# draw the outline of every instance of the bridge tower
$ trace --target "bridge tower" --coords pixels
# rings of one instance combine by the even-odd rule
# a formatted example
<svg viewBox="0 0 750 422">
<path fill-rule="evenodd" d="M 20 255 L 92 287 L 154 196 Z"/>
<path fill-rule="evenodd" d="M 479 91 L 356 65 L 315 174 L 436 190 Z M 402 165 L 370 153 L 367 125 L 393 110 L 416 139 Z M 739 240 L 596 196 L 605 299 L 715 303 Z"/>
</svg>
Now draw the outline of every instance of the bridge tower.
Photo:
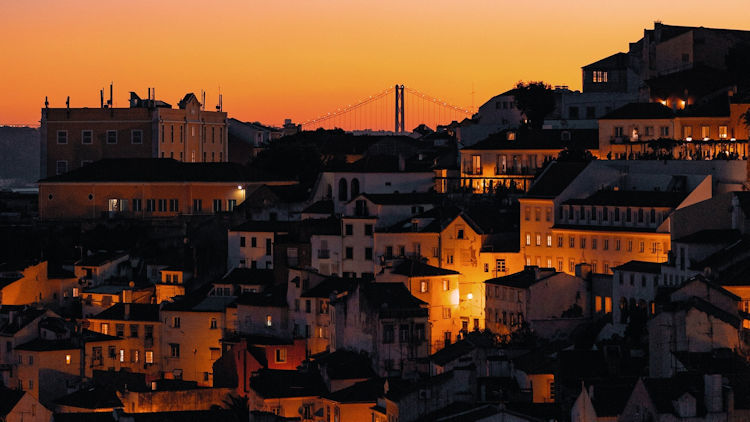
<svg viewBox="0 0 750 422">
<path fill-rule="evenodd" d="M 396 84 L 394 88 L 395 108 L 394 106 L 395 114 L 395 127 L 394 132 L 401 133 L 405 132 L 405 119 L 404 96 L 404 85 Z"/>
</svg>

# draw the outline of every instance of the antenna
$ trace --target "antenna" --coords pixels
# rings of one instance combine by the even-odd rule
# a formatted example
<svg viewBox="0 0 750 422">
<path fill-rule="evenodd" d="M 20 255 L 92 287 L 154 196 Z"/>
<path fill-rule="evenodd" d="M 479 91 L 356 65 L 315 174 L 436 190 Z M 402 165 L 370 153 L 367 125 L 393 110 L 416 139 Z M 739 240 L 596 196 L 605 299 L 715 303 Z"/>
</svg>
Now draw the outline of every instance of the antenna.
<svg viewBox="0 0 750 422">
<path fill-rule="evenodd" d="M 45 100 L 44 105 L 45 103 L 45 108 L 48 108 L 49 104 L 47 95 L 46 97 L 45 95 Z"/>
<path fill-rule="evenodd" d="M 100 108 L 104 108 L 104 89 L 100 89 Z"/>
<path fill-rule="evenodd" d="M 66 103 L 66 108 L 69 109 L 70 107 L 70 96 L 67 96 Z"/>
<path fill-rule="evenodd" d="M 108 103 L 110 107 L 113 107 L 113 82 L 111 82 L 110 85 L 110 96 L 109 101 Z"/>
<path fill-rule="evenodd" d="M 201 108 L 204 112 L 205 111 L 206 95 L 205 91 L 202 88 L 201 93 Z"/>
</svg>

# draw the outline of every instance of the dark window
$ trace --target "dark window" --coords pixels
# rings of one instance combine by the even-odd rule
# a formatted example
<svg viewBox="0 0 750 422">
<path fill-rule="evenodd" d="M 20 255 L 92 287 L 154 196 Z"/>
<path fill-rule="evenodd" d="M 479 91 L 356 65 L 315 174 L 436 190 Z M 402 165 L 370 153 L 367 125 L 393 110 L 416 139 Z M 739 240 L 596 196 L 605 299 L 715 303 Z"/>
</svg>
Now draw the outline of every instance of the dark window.
<svg viewBox="0 0 750 422">
<path fill-rule="evenodd" d="M 573 107 L 569 107 L 569 119 L 573 120 L 578 119 L 579 119 L 579 112 L 578 107 L 572 106 Z"/>
<path fill-rule="evenodd" d="M 373 234 L 373 225 L 371 224 L 366 224 L 365 227 L 365 235 L 368 236 L 372 236 Z"/>
<path fill-rule="evenodd" d="M 353 247 L 346 247 L 345 252 L 345 259 L 353 259 Z"/>
<path fill-rule="evenodd" d="M 373 256 L 373 249 L 370 247 L 366 247 L 365 250 L 365 260 L 372 260 Z"/>
<path fill-rule="evenodd" d="M 353 225 L 351 224 L 346 224 L 345 227 L 345 235 L 349 236 L 353 235 Z"/>
<path fill-rule="evenodd" d="M 384 324 L 383 327 L 383 342 L 384 344 L 388 344 L 393 343 L 395 338 L 394 327 L 392 324 Z"/>
<path fill-rule="evenodd" d="M 347 184 L 346 180 L 342 178 L 341 180 L 340 178 L 339 184 L 338 197 L 339 201 L 345 201 L 348 199 L 347 188 Z"/>
<path fill-rule="evenodd" d="M 246 238 L 243 236 L 241 236 L 240 239 L 240 247 L 245 247 L 246 245 Z"/>
</svg>

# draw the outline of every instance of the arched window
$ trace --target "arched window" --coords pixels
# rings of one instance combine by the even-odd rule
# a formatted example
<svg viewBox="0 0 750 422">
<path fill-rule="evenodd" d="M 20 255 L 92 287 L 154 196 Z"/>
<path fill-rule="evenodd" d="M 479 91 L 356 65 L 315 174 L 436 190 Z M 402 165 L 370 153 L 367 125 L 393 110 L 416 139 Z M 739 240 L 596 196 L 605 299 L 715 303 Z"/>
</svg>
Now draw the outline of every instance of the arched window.
<svg viewBox="0 0 750 422">
<path fill-rule="evenodd" d="M 354 199 L 358 194 L 359 196 L 360 189 L 359 182 L 357 178 L 353 178 L 351 182 L 351 198 Z"/>
<path fill-rule="evenodd" d="M 348 196 L 347 193 L 347 183 L 345 179 L 341 178 L 339 182 L 338 197 L 339 201 L 346 201 Z"/>
</svg>

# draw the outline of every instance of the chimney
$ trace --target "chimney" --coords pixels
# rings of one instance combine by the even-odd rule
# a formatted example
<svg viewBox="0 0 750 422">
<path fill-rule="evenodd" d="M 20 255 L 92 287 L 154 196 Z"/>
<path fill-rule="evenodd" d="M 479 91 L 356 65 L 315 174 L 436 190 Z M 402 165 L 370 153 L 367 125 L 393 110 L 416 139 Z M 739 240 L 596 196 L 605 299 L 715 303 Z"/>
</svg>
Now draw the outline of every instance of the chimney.
<svg viewBox="0 0 750 422">
<path fill-rule="evenodd" d="M 586 280 L 590 278 L 592 272 L 592 268 L 591 264 L 585 263 L 580 263 L 575 266 L 575 276 L 583 279 Z"/>
</svg>

